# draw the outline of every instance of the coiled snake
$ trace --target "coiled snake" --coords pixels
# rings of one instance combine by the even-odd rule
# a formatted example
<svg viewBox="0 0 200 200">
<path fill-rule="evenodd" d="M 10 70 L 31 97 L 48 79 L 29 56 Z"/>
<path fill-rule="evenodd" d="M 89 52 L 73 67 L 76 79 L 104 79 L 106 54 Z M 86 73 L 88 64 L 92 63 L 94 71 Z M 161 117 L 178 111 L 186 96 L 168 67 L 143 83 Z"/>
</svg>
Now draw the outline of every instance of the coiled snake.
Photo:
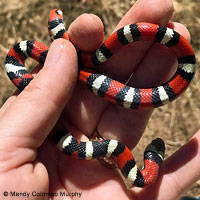
<svg viewBox="0 0 200 200">
<path fill-rule="evenodd" d="M 90 60 L 82 53 L 80 58 L 81 62 L 79 74 L 79 81 L 83 83 L 90 90 L 95 94 L 106 99 L 112 103 L 119 105 L 125 108 L 136 109 L 150 108 L 164 105 L 165 103 L 173 100 L 181 94 L 187 87 L 194 75 L 195 71 L 195 56 L 192 47 L 183 36 L 169 28 L 149 23 L 137 23 L 125 26 L 112 34 L 95 53 L 90 56 Z M 147 40 L 156 42 L 166 46 L 174 51 L 178 61 L 178 68 L 172 79 L 160 86 L 153 88 L 143 89 L 135 88 L 125 85 L 102 74 L 95 73 L 95 67 L 107 61 L 114 53 L 125 45 L 135 42 Z M 77 141 L 66 129 L 60 129 L 54 136 L 54 140 L 60 150 L 66 154 L 81 159 L 92 159 L 102 157 L 111 157 L 120 171 L 123 177 L 127 180 L 129 189 L 133 186 L 143 187 L 154 182 L 158 175 L 159 169 L 164 157 L 165 146 L 163 141 L 158 138 L 152 141 L 147 147 L 144 154 L 145 167 L 141 171 L 137 167 L 134 158 L 131 152 L 126 146 L 115 140 L 105 139 L 86 142 Z M 43 65 L 49 48 L 37 41 L 22 41 L 10 49 L 6 58 L 5 65 L 8 76 L 21 92 L 29 83 L 34 78 L 25 68 L 24 63 L 27 57 L 31 57 Z M 69 36 L 65 28 L 63 20 L 62 11 L 57 9 L 53 9 L 50 14 L 49 24 L 49 34 L 53 39 L 62 38 L 69 40 Z"/>
</svg>

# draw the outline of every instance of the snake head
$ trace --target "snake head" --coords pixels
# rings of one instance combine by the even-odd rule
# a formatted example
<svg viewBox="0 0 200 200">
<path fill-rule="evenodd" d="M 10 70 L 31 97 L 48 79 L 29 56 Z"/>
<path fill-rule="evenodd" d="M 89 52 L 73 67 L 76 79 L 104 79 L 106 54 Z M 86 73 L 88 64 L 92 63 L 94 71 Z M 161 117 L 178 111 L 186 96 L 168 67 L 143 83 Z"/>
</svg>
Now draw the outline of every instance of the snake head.
<svg viewBox="0 0 200 200">
<path fill-rule="evenodd" d="M 154 152 L 158 154 L 161 158 L 163 161 L 165 152 L 165 146 L 164 142 L 161 138 L 157 138 L 155 139 L 146 147 L 145 152 Z"/>
</svg>

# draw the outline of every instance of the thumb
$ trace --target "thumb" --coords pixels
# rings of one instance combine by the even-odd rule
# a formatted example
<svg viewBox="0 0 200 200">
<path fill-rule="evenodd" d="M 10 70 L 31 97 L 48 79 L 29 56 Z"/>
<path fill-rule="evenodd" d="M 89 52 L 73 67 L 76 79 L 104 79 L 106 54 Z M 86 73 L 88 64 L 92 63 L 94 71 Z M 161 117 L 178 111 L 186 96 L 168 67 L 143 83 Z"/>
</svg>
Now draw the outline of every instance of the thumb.
<svg viewBox="0 0 200 200">
<path fill-rule="evenodd" d="M 0 118 L 0 148 L 1 152 L 9 153 L 6 149 L 25 148 L 35 149 L 40 146 L 56 123 L 64 107 L 68 101 L 72 93 L 76 83 L 78 71 L 77 62 L 77 54 L 75 49 L 69 41 L 61 39 L 58 39 L 53 42 L 50 48 L 43 68 L 24 90 L 7 106 Z M 15 154 L 15 158 L 17 161 L 17 157 Z M 19 156 L 21 156 L 21 152 Z M 7 159 L 8 155 L 6 155 Z"/>
</svg>

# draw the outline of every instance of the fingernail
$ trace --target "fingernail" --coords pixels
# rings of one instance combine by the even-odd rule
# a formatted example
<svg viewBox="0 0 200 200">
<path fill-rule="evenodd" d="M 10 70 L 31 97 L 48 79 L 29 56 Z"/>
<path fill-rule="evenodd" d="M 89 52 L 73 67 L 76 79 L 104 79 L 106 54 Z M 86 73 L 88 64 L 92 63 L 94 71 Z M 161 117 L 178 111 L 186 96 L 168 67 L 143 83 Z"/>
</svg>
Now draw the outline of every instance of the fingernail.
<svg viewBox="0 0 200 200">
<path fill-rule="evenodd" d="M 60 59 L 62 51 L 63 51 L 65 43 L 64 39 L 58 39 L 54 41 L 53 42 L 50 47 L 48 52 L 47 57 L 44 64 L 45 67 L 49 67 L 53 66 L 52 67 L 56 65 L 54 64 L 57 64 Z"/>
</svg>

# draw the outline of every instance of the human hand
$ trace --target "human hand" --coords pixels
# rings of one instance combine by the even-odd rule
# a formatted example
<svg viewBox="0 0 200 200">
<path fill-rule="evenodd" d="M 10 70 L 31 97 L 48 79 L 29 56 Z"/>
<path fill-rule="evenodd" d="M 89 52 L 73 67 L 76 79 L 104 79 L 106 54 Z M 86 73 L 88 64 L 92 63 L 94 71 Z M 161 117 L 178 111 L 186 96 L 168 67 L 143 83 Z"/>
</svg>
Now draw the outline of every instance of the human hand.
<svg viewBox="0 0 200 200">
<path fill-rule="evenodd" d="M 11 96 L 3 106 L 0 111 L 0 128 L 1 132 L 0 139 L 0 199 L 4 200 L 9 198 L 18 199 L 17 197 L 9 197 L 12 196 L 9 192 L 23 193 L 25 192 L 30 193 L 29 199 L 47 199 L 50 197 L 33 194 L 31 192 L 49 192 L 49 180 L 53 178 L 48 174 L 47 167 L 41 162 L 40 145 L 42 150 L 52 156 L 53 156 L 50 151 L 54 145 L 50 144 L 51 147 L 46 147 L 42 144 L 57 122 L 63 109 L 68 101 L 72 93 L 77 81 L 77 74 L 78 69 L 77 64 L 77 54 L 73 45 L 68 40 L 60 39 L 53 42 L 51 46 L 44 66 L 31 83 L 23 92 L 18 95 Z M 27 199 L 27 196 L 19 196 L 19 200 Z M 40 68 L 39 64 L 35 71 L 36 71 Z M 8 191 L 8 196 L 3 192 Z M 50 169 L 55 170 L 52 165 Z M 59 85 L 57 83 L 59 79 Z"/>
<path fill-rule="evenodd" d="M 56 192 L 61 190 L 82 192 L 82 198 L 92 199 L 98 196 L 98 198 L 133 199 L 162 199 L 173 199 L 190 183 L 195 179 L 191 177 L 184 182 L 183 179 L 177 190 L 166 196 L 166 191 L 171 191 L 171 187 L 175 189 L 173 182 L 177 184 L 171 176 L 162 176 L 170 171 L 177 161 L 176 159 L 178 154 L 174 155 L 175 162 L 168 160 L 164 166 L 158 181 L 152 186 L 141 191 L 136 189 L 130 191 L 126 191 L 119 175 L 113 170 L 107 169 L 96 161 L 80 161 L 69 158 L 60 153 L 49 139 L 44 140 L 58 119 L 63 108 L 69 99 L 76 80 L 76 76 L 77 64 L 73 47 L 67 41 L 62 41 L 63 57 L 59 59 L 61 63 L 54 61 L 48 61 L 49 58 L 56 59 L 51 54 L 51 50 L 44 68 L 25 90 L 17 98 L 13 97 L 6 103 L 2 109 L 1 126 L 2 155 L 6 155 L 6 160 L 5 165 L 7 173 L 2 174 L 0 181 L 6 186 L 1 190 L 7 190 L 13 187 L 14 184 L 24 182 L 18 189 L 21 191 L 29 186 L 27 190 L 31 191 L 46 191 Z M 62 125 L 67 127 L 74 136 L 78 138 L 85 139 L 83 134 L 90 136 L 97 128 L 101 135 L 106 138 L 118 139 L 131 148 L 135 146 L 141 135 L 151 113 L 151 111 L 131 111 L 111 105 L 103 99 L 96 97 L 80 84 L 78 84 L 62 115 L 61 119 Z M 151 44 L 147 43 L 138 43 L 137 46 L 130 46 L 126 47 L 107 62 L 103 67 L 104 72 L 122 82 L 127 80 L 132 72 L 137 68 L 129 84 L 139 87 L 145 86 L 150 87 L 167 81 L 175 69 L 175 57 L 165 49 L 157 45 L 150 48 Z M 122 26 L 139 21 L 151 22 L 161 25 L 166 25 L 170 19 L 173 9 L 170 1 L 149 1 L 139 0 L 119 24 L 117 29 Z M 99 45 L 103 40 L 103 27 L 100 21 L 96 17 L 89 15 L 83 15 L 74 22 L 69 29 L 69 33 L 71 41 L 82 50 L 86 50 L 91 51 L 97 49 Z M 170 24 L 180 33 L 189 39 L 188 33 L 184 27 L 178 24 Z M 55 72 L 58 72 L 59 81 L 59 85 L 55 83 Z M 59 46 L 53 47 L 52 54 L 58 51 L 59 47 Z M 10 180 L 13 176 L 20 178 L 14 180 L 12 185 Z M 194 161 L 189 163 L 190 168 L 197 159 L 194 155 Z M 151 67 L 149 63 L 154 64 L 154 71 L 151 71 Z M 21 174 L 27 174 L 23 182 Z M 12 113 L 19 113 L 17 119 Z M 14 151 L 6 152 L 14 147 Z M 10 128 L 7 123 L 13 124 Z M 133 62 L 133 54 L 136 54 Z M 52 66 L 50 71 L 48 65 Z M 35 150 L 41 145 L 37 152 Z M 48 175 L 51 178 L 49 183 Z M 122 71 L 121 66 L 125 66 Z M 159 68 L 162 64 L 162 70 Z M 51 91 L 55 91 L 53 95 Z M 25 130 L 25 126 L 29 128 Z M 190 148 L 186 145 L 186 149 Z"/>
</svg>

